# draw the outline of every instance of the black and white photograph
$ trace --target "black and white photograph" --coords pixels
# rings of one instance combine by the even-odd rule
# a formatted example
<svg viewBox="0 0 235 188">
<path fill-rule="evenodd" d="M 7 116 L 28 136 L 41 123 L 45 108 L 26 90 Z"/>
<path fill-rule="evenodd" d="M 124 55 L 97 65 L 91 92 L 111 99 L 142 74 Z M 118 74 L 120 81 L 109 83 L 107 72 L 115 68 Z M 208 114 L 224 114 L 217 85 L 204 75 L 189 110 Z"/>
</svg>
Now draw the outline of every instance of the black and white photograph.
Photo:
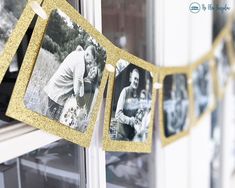
<svg viewBox="0 0 235 188">
<path fill-rule="evenodd" d="M 211 149 L 210 170 L 210 188 L 219 188 L 221 184 L 221 141 L 221 125 L 220 127 L 221 118 L 220 114 L 222 109 L 221 109 L 223 102 L 224 101 L 220 101 L 218 104 L 217 108 L 212 112 L 211 117 L 211 133 L 210 137 Z"/>
<path fill-rule="evenodd" d="M 151 174 L 150 168 L 151 162 L 149 159 L 149 154 L 131 153 L 107 152 L 106 155 L 106 184 L 107 188 L 140 188 L 146 188 L 150 187 L 150 176 L 151 178 L 150 172 Z"/>
<path fill-rule="evenodd" d="M 198 65 L 196 69 L 195 68 L 192 74 L 193 83 L 194 109 L 194 114 L 196 118 L 199 118 L 212 103 L 213 102 L 212 99 L 214 99 L 213 93 L 212 80 L 212 76 L 209 62 L 208 61 Z"/>
<path fill-rule="evenodd" d="M 31 110 L 47 117 L 71 128 L 84 133 L 87 129 L 92 110 L 96 102 L 100 84 L 102 79 L 103 72 L 106 61 L 106 50 L 80 26 L 71 20 L 65 13 L 58 9 L 56 9 L 51 13 L 41 46 L 36 61 L 33 72 L 28 85 L 24 98 L 24 103 L 27 108 Z"/>
<path fill-rule="evenodd" d="M 26 5 L 27 1 L 28 0 L 1 0 L 0 3 L 0 44 L 0 55 L 2 54 L 4 47 L 13 30 L 23 11 Z"/>
<path fill-rule="evenodd" d="M 147 140 L 148 134 L 148 128 L 150 123 L 151 117 L 152 88 L 152 81 L 151 73 L 133 64 L 122 59 L 117 62 L 116 69 L 116 74 L 115 78 L 113 96 L 111 108 L 112 110 L 111 114 L 110 131 L 110 136 L 112 140 L 124 141 L 143 142 Z"/>
<path fill-rule="evenodd" d="M 235 20 L 233 20 L 232 25 L 232 29 L 231 27 L 232 31 L 231 33 L 232 35 L 232 42 L 233 52 L 234 55 L 235 51 Z"/>
<path fill-rule="evenodd" d="M 168 75 L 164 78 L 163 83 L 163 109 L 164 129 L 165 137 L 169 137 L 177 134 L 187 129 L 189 125 L 188 111 L 189 107 L 189 96 L 187 82 L 187 76 L 184 74 L 175 74 L 173 75 Z"/>
<path fill-rule="evenodd" d="M 0 5 L 0 50 L 0 55 L 2 55 L 6 43 L 11 34 L 15 27 L 27 3 L 27 0 L 1 0 Z M 12 60 L 12 62 L 9 68 L 9 72 L 14 72 L 18 71 L 19 68 L 17 56 L 15 55 Z"/>
<path fill-rule="evenodd" d="M 228 49 L 225 40 L 223 40 L 217 48 L 215 54 L 216 69 L 217 71 L 219 87 L 223 90 L 226 85 L 228 78 L 231 72 L 231 69 L 229 60 Z"/>
</svg>

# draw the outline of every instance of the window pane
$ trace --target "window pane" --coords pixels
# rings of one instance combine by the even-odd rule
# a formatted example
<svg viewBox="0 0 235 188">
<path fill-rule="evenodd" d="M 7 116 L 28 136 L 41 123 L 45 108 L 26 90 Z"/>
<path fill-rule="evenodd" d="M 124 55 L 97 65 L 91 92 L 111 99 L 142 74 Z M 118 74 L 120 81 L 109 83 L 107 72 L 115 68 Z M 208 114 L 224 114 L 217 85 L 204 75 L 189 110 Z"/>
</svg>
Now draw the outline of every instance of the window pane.
<svg viewBox="0 0 235 188">
<path fill-rule="evenodd" d="M 103 34 L 117 46 L 124 49 L 137 56 L 146 60 L 152 60 L 151 54 L 153 43 L 153 28 L 152 30 L 153 25 L 152 18 L 153 20 L 153 15 L 150 7 L 153 2 L 150 0 L 102 0 L 102 30 Z"/>
<path fill-rule="evenodd" d="M 81 188 L 81 173 L 85 174 L 85 172 L 81 170 L 84 163 L 83 161 L 81 164 L 83 152 L 79 146 L 66 141 L 60 141 L 52 144 L 29 153 L 21 157 L 20 158 L 20 175 L 21 187 L 28 188 L 34 187 L 35 188 L 55 188 L 53 187 L 60 188 Z"/>
<path fill-rule="evenodd" d="M 149 157 L 147 154 L 129 153 L 108 153 L 107 151 L 106 156 L 106 170 L 107 188 L 117 188 L 115 187 L 124 188 L 146 188 L 150 187 L 150 181 Z"/>
<path fill-rule="evenodd" d="M 85 157 L 84 148 L 82 148 L 77 145 L 67 141 L 61 140 L 51 144 L 28 153 L 20 157 L 4 163 L 0 164 L 0 188 L 15 188 L 19 187 L 26 188 L 67 188 L 81 188 L 85 187 L 86 182 L 85 181 Z"/>
</svg>

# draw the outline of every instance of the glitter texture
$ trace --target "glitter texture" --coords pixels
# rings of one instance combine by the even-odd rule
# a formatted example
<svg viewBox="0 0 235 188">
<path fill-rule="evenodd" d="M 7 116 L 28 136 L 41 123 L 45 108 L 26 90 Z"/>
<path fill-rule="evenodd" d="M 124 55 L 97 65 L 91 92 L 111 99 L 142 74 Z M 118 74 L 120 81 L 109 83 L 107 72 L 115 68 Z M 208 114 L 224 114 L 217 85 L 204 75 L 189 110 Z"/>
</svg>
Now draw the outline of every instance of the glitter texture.
<svg viewBox="0 0 235 188">
<path fill-rule="evenodd" d="M 105 111 L 105 121 L 104 125 L 103 144 L 103 148 L 107 151 L 112 151 L 133 152 L 143 152 L 147 153 L 151 152 L 152 146 L 152 137 L 154 116 L 156 116 L 155 111 L 156 93 L 156 89 L 153 88 L 152 93 L 151 115 L 151 118 L 150 123 L 148 129 L 148 136 L 146 141 L 144 142 L 124 141 L 112 140 L 109 133 L 111 116 L 112 111 L 112 102 L 114 86 L 115 78 L 115 73 L 110 73 L 109 77 L 108 86 L 107 97 Z M 133 64 L 142 68 L 147 71 L 152 72 L 153 78 L 153 83 L 157 82 L 158 80 L 158 68 L 152 64 L 151 64 L 132 55 L 124 51 L 119 49 L 116 54 L 115 64 L 119 59 L 123 59 Z"/>
<path fill-rule="evenodd" d="M 42 41 L 47 24 L 48 20 L 44 20 L 41 18 L 39 16 L 36 25 L 34 29 L 30 43 L 17 80 L 7 112 L 7 115 L 21 121 L 40 129 L 44 130 L 52 134 L 59 136 L 72 142 L 80 145 L 84 147 L 89 146 L 91 140 L 94 127 L 96 123 L 96 120 L 99 114 L 99 109 L 103 98 L 103 94 L 108 78 L 108 71 L 104 70 L 96 102 L 92 111 L 90 120 L 87 131 L 83 133 L 70 128 L 50 119 L 45 116 L 41 115 L 26 108 L 23 101 L 26 89 L 32 73 Z M 57 0 L 45 0 L 43 3 L 43 8 L 49 16 L 54 9 L 59 9 L 65 13 L 75 22 L 85 29 L 87 33 L 89 33 L 91 37 L 95 38 L 100 45 L 106 49 L 107 53 L 107 59 L 106 63 L 112 64 L 116 48 L 100 33 L 92 26 L 69 4 L 65 1 Z"/>
</svg>

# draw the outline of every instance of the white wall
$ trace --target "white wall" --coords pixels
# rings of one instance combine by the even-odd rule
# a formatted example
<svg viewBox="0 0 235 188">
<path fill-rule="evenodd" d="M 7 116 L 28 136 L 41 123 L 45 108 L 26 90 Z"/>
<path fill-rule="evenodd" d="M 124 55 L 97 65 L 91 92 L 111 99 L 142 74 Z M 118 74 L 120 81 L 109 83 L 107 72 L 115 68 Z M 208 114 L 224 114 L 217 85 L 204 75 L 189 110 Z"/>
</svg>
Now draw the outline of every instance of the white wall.
<svg viewBox="0 0 235 188">
<path fill-rule="evenodd" d="M 209 188 L 210 182 L 210 137 L 211 119 L 211 115 L 209 114 L 202 118 L 201 121 L 197 123 L 196 127 L 192 128 L 191 133 L 189 138 L 190 140 L 190 150 L 189 148 L 190 156 L 190 186 L 188 187 L 195 188 Z M 189 46 L 190 62 L 192 63 L 202 56 L 211 49 L 212 39 L 212 11 L 202 11 L 196 14 L 190 13 L 190 20 L 189 25 L 190 35 Z M 197 3 L 203 4 L 212 3 L 212 0 L 206 1 L 201 0 Z M 191 0 L 190 3 L 194 1 Z"/>
<path fill-rule="evenodd" d="M 178 66 L 187 65 L 189 62 L 189 43 L 188 45 L 189 37 L 189 18 L 188 0 L 175 1 L 167 0 L 163 0 L 165 1 L 156 2 L 156 48 L 156 58 L 160 65 L 165 66 Z M 162 147 L 160 141 L 158 142 L 157 155 L 157 169 L 157 184 L 159 188 L 189 188 L 189 137 L 185 137 L 163 148 Z"/>
</svg>

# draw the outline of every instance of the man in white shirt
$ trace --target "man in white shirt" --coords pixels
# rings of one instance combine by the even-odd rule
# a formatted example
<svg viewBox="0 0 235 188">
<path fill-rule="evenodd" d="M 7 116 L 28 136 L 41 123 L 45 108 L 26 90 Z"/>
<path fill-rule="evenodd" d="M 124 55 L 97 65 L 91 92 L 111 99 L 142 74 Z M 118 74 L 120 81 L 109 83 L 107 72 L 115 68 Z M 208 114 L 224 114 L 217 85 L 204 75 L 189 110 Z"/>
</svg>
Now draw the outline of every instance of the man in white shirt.
<svg viewBox="0 0 235 188">
<path fill-rule="evenodd" d="M 90 45 L 85 50 L 81 50 L 80 46 L 76 50 L 72 52 L 66 57 L 52 77 L 44 89 L 48 97 L 48 107 L 47 116 L 52 119 L 59 120 L 61 114 L 65 103 L 68 98 L 73 95 L 76 97 L 83 97 L 84 93 L 84 84 L 83 80 L 85 72 L 85 69 L 88 69 L 90 64 L 96 61 L 96 50 L 94 46 Z M 88 76 L 93 76 L 97 74 L 97 69 L 89 69 Z"/>
</svg>

